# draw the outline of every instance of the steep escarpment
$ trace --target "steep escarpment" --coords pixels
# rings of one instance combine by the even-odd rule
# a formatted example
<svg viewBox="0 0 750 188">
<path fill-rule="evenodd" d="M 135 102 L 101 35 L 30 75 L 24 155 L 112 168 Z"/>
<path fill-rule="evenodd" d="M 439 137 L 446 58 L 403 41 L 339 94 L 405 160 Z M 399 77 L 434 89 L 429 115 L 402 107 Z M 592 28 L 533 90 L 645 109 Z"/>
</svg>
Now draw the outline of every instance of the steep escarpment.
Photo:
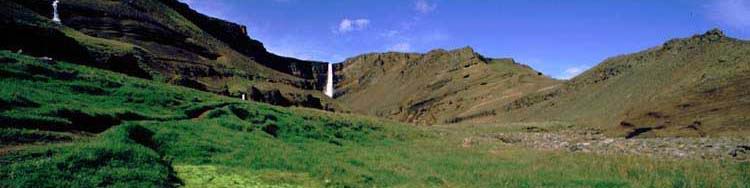
<svg viewBox="0 0 750 188">
<path fill-rule="evenodd" d="M 165 0 L 164 3 L 207 32 L 229 46 L 233 49 L 251 58 L 257 62 L 273 69 L 299 77 L 307 79 L 312 79 L 320 81 L 324 77 L 326 72 L 323 68 L 324 62 L 318 62 L 301 60 L 293 58 L 280 56 L 267 52 L 262 43 L 249 37 L 245 26 L 206 16 L 192 9 L 186 4 L 173 0 Z M 322 87 L 322 82 L 317 82 L 316 88 Z"/>
<path fill-rule="evenodd" d="M 660 46 L 636 53 L 609 58 L 599 65 L 555 89 L 528 95 L 507 106 L 502 118 L 521 121 L 558 120 L 577 122 L 586 125 L 604 128 L 616 134 L 628 137 L 743 135 L 750 129 L 750 118 L 746 115 L 750 113 L 750 42 L 735 39 L 727 37 L 719 30 L 713 30 L 704 34 L 682 39 L 671 40 Z"/>
<path fill-rule="evenodd" d="M 58 6 L 62 23 L 58 24 L 51 21 L 52 11 L 51 0 L 10 0 L 1 2 L 0 20 L 1 24 L 0 49 L 10 50 L 41 57 L 45 56 L 111 70 L 142 78 L 153 79 L 198 89 L 237 97 L 254 92 L 269 93 L 279 93 L 283 99 L 262 101 L 274 104 L 291 106 L 322 107 L 331 110 L 342 107 L 322 94 L 327 64 L 278 56 L 267 51 L 261 43 L 249 37 L 245 26 L 206 16 L 191 9 L 185 4 L 174 0 L 113 1 L 69 0 L 61 2 Z"/>
<path fill-rule="evenodd" d="M 368 54 L 348 59 L 341 65 L 337 65 L 337 99 L 349 105 L 353 111 L 401 121 L 424 124 L 467 122 L 482 122 L 495 121 L 497 113 L 505 104 L 526 94 L 555 86 L 560 82 L 542 75 L 527 66 L 516 63 L 513 59 L 494 59 L 481 56 L 469 47 L 450 51 L 442 50 L 434 50 L 426 54 L 406 53 L 380 53 Z"/>
</svg>

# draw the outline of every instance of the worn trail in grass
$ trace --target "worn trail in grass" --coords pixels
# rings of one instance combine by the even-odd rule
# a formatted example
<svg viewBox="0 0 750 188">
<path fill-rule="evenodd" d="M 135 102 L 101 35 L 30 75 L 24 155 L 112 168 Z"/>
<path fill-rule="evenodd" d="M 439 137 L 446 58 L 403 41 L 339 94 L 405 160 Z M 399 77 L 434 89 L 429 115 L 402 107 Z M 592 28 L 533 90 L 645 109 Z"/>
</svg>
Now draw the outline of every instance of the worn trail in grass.
<svg viewBox="0 0 750 188">
<path fill-rule="evenodd" d="M 473 187 L 536 187 L 540 186 L 577 187 L 748 187 L 750 164 L 730 161 L 663 160 L 632 156 L 615 156 L 544 152 L 489 142 L 475 143 L 466 148 L 462 140 L 478 132 L 460 128 L 418 127 L 366 117 L 329 113 L 315 110 L 277 107 L 235 99 L 125 76 L 115 73 L 61 62 L 45 63 L 34 58 L 0 51 L 0 104 L 0 127 L 2 143 L 24 144 L 64 142 L 68 144 L 31 145 L 23 150 L 10 152 L 0 156 L 0 187 L 99 187 L 106 186 L 139 187 L 166 187 L 175 186 L 198 187 Z"/>
</svg>

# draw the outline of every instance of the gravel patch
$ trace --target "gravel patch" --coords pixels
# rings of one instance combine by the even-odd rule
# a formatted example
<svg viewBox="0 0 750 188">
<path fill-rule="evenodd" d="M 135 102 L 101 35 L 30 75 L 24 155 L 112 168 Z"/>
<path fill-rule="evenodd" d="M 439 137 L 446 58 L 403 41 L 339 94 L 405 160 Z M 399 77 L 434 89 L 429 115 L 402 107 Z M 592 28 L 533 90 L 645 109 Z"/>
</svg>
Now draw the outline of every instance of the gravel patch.
<svg viewBox="0 0 750 188">
<path fill-rule="evenodd" d="M 519 145 L 541 150 L 548 150 L 589 153 L 604 154 L 615 154 L 638 155 L 682 159 L 704 159 L 708 160 L 723 159 L 727 159 L 741 161 L 750 161 L 750 138 L 638 138 L 634 139 L 616 138 L 607 137 L 597 130 L 566 130 L 557 132 L 529 132 L 495 133 L 480 135 L 478 139 L 496 141 L 511 145 Z"/>
</svg>

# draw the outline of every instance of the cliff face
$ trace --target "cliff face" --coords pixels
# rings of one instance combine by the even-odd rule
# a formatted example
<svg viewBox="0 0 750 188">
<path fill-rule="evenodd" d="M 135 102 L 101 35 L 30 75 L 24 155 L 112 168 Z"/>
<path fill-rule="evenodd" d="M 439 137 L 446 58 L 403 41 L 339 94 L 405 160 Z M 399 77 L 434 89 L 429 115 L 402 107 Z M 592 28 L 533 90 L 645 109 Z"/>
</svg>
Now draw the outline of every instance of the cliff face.
<svg viewBox="0 0 750 188">
<path fill-rule="evenodd" d="M 249 37 L 246 26 L 241 25 L 210 17 L 201 14 L 194 10 L 190 9 L 188 5 L 174 0 L 163 0 L 164 3 L 207 32 L 221 41 L 228 45 L 233 49 L 251 58 L 257 62 L 273 69 L 302 78 L 316 80 L 321 76 L 325 77 L 325 69 L 321 73 L 321 68 L 325 68 L 325 62 L 306 61 L 293 58 L 280 56 L 267 52 L 262 43 Z M 322 86 L 319 81 L 314 87 L 320 90 Z"/>
<path fill-rule="evenodd" d="M 69 0 L 63 1 L 58 5 L 62 24 L 51 22 L 52 9 L 50 0 L 0 0 L 0 20 L 1 24 L 0 49 L 19 51 L 36 56 L 46 56 L 115 71 L 143 78 L 160 80 L 197 89 L 236 96 L 253 92 L 278 93 L 285 99 L 262 101 L 270 103 L 312 107 L 327 106 L 331 109 L 340 107 L 322 94 L 326 71 L 325 63 L 283 57 L 267 52 L 262 43 L 249 37 L 245 26 L 206 16 L 191 9 L 185 4 L 174 0 L 125 0 L 121 1 Z M 320 101 L 317 105 L 309 101 Z"/>
<path fill-rule="evenodd" d="M 510 59 L 495 59 L 482 57 L 469 47 L 450 51 L 434 50 L 426 54 L 392 53 L 382 53 L 368 54 L 348 59 L 338 67 L 337 99 L 349 104 L 353 111 L 403 121 L 421 124 L 472 122 L 487 122 L 494 121 L 498 111 L 503 105 L 528 93 L 558 84 L 558 82 Z"/>
</svg>

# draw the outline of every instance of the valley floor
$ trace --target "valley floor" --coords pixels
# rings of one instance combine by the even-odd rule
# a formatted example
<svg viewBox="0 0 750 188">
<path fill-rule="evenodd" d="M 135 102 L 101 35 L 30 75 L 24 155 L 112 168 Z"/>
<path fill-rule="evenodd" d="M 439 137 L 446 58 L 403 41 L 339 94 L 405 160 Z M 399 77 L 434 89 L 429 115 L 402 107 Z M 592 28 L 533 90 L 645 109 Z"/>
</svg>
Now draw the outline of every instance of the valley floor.
<svg viewBox="0 0 750 188">
<path fill-rule="evenodd" d="M 554 130 L 563 123 L 550 123 L 531 123 L 504 125 L 450 125 L 401 130 L 414 135 L 399 143 L 370 145 L 365 147 L 355 146 L 340 150 L 325 156 L 337 159 L 336 163 L 321 164 L 332 173 L 341 169 L 344 176 L 326 176 L 321 180 L 314 179 L 321 174 L 306 172 L 301 173 L 273 170 L 249 171 L 225 166 L 181 164 L 176 164 L 177 174 L 190 187 L 222 186 L 277 187 L 353 186 L 358 187 L 382 186 L 407 187 L 700 187 L 748 187 L 750 166 L 744 159 L 727 154 L 710 159 L 688 156 L 674 156 L 671 149 L 641 152 L 632 152 L 638 150 L 647 150 L 637 146 L 625 144 L 624 152 L 613 151 L 604 147 L 591 146 L 571 141 L 570 147 L 553 148 L 544 146 L 544 138 L 571 133 L 570 128 Z M 657 140 L 666 144 L 652 148 L 679 148 L 670 145 L 689 141 L 715 143 L 713 139 L 683 139 L 676 142 Z M 530 126 L 533 130 L 547 129 L 546 136 L 523 138 L 513 141 L 514 137 L 502 137 L 506 135 L 538 135 L 542 133 L 528 133 Z M 653 143 L 655 139 L 640 139 L 630 140 L 612 139 L 611 145 L 621 142 Z M 591 143 L 610 142 L 603 139 L 586 141 Z M 725 141 L 719 144 L 733 145 L 740 142 Z M 346 166 L 353 165 L 354 169 L 342 168 L 340 161 Z M 335 184 L 343 180 L 352 184 Z M 685 151 L 693 151 L 690 145 L 678 147 L 691 148 Z M 704 150 L 696 149 L 698 154 Z"/>
<path fill-rule="evenodd" d="M 172 185 L 190 187 L 379 187 L 601 187 L 747 187 L 750 180 L 750 163 L 726 157 L 708 160 L 665 156 L 632 155 L 615 152 L 597 152 L 595 148 L 578 150 L 541 148 L 526 143 L 525 139 L 508 142 L 506 138 L 488 139 L 485 134 L 478 134 L 463 127 L 429 127 L 401 130 L 394 136 L 401 139 L 363 143 L 346 143 L 341 145 L 311 141 L 307 143 L 280 143 L 271 137 L 216 127 L 212 125 L 213 120 L 188 120 L 183 122 L 147 124 L 141 125 L 154 132 L 154 137 L 160 139 L 171 138 L 172 144 L 162 145 L 163 158 L 170 159 L 177 180 Z M 11 175 L 50 175 L 35 171 L 41 167 L 24 165 L 26 160 L 45 165 L 47 159 L 35 159 L 31 157 L 14 164 L 3 163 L 11 168 Z M 505 127 L 497 126 L 495 135 L 537 134 L 509 130 Z M 40 154 L 59 150 L 53 149 L 61 146 L 53 146 L 33 153 Z M 6 160 L 25 155 L 16 153 L 0 157 Z M 75 158 L 99 157 L 89 153 Z M 85 169 L 84 163 L 68 163 Z M 81 178 L 99 175 L 83 173 Z M 98 137 L 112 137 L 106 133 Z M 57 181 L 80 181 L 74 179 Z M 11 176 L 9 180 L 19 180 Z M 192 128 L 179 128 L 188 125 Z M 77 152 L 87 153 L 85 149 Z"/>
<path fill-rule="evenodd" d="M 549 151 L 560 151 L 601 154 L 641 156 L 668 159 L 686 159 L 750 161 L 750 137 L 733 136 L 729 137 L 672 137 L 650 138 L 627 138 L 606 136 L 603 130 L 591 128 L 580 128 L 568 123 L 558 122 L 543 122 L 541 123 L 515 123 L 491 125 L 463 125 L 459 126 L 451 125 L 442 126 L 442 129 L 480 129 L 464 139 L 466 144 L 500 142 L 507 145 L 516 145 L 538 150 Z"/>
</svg>

